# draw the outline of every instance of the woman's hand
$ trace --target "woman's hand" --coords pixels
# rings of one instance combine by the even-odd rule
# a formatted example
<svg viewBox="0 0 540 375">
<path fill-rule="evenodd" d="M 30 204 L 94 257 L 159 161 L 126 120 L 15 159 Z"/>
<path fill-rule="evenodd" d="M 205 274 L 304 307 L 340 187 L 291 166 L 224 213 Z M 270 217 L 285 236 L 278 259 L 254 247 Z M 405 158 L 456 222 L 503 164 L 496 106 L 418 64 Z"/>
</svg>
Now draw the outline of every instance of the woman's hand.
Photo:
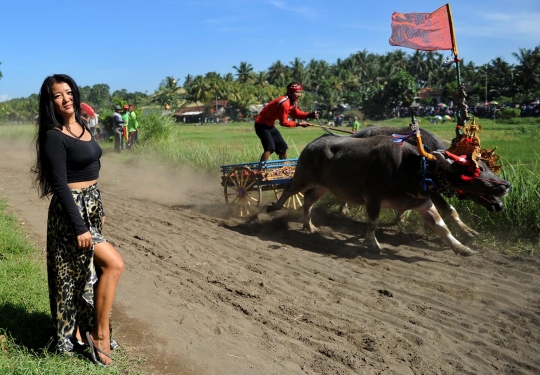
<svg viewBox="0 0 540 375">
<path fill-rule="evenodd" d="M 92 238 L 91 233 L 88 231 L 78 236 L 77 235 L 77 239 L 78 247 L 82 249 L 90 249 L 92 246 Z"/>
<path fill-rule="evenodd" d="M 101 221 L 102 219 L 102 226 L 105 224 L 106 218 L 105 216 L 102 216 Z"/>
</svg>

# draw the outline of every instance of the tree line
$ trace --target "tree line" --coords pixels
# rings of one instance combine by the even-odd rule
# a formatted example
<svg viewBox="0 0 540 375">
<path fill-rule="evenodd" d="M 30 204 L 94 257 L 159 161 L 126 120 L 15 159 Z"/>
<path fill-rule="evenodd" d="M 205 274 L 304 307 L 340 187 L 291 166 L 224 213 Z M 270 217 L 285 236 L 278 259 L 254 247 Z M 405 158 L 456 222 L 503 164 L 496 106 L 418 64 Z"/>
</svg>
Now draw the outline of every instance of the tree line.
<svg viewBox="0 0 540 375">
<path fill-rule="evenodd" d="M 345 103 L 360 110 L 368 117 L 387 114 L 397 106 L 409 106 L 419 91 L 428 87 L 435 90 L 442 90 L 442 100 L 449 103 L 457 89 L 457 76 L 455 63 L 443 68 L 445 60 L 443 53 L 416 51 L 410 54 L 398 49 L 381 55 L 362 50 L 332 64 L 322 60 L 313 59 L 307 62 L 298 57 L 288 63 L 278 60 L 269 66 L 267 70 L 256 72 L 250 63 L 244 61 L 232 67 L 233 71 L 223 75 L 215 72 L 194 76 L 187 74 L 181 84 L 179 79 L 172 76 L 165 77 L 153 94 L 137 92 L 131 93 L 124 89 L 111 93 L 107 83 L 80 87 L 82 100 L 108 113 L 114 104 L 130 102 L 139 107 L 143 106 L 158 105 L 174 111 L 196 102 L 210 117 L 214 111 L 209 101 L 223 99 L 228 101 L 227 114 L 231 117 L 247 116 L 252 105 L 263 104 L 284 93 L 286 85 L 293 80 L 304 84 L 304 92 L 299 107 L 308 109 L 315 107 L 325 110 L 331 110 Z M 540 97 L 540 45 L 532 49 L 522 48 L 512 54 L 518 62 L 512 65 L 499 56 L 486 64 L 477 66 L 474 62 L 462 60 L 460 64 L 461 76 L 468 89 L 468 98 L 471 104 L 487 101 L 496 101 L 500 103 L 529 103 Z M 33 94 L 26 98 L 12 99 L 0 104 L 0 122 L 13 121 L 31 121 L 37 114 L 37 95 Z"/>
</svg>

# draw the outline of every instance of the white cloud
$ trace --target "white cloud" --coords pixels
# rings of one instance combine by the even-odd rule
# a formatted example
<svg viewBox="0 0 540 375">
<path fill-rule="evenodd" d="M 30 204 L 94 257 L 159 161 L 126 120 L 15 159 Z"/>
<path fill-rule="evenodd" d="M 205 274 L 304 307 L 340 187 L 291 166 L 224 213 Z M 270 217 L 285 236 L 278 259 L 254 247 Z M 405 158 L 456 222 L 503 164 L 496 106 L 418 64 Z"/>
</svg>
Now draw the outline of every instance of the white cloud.
<svg viewBox="0 0 540 375">
<path fill-rule="evenodd" d="M 0 94 L 0 102 L 2 102 L 12 99 L 6 94 Z"/>
<path fill-rule="evenodd" d="M 538 40 L 538 35 L 540 35 L 540 13 L 536 12 L 524 13 L 515 13 L 486 12 L 475 15 L 476 22 L 466 24 L 463 28 L 459 28 L 458 32 L 464 35 L 471 36 L 488 37 L 504 39 L 521 39 L 525 41 L 532 40 Z"/>
<path fill-rule="evenodd" d="M 290 7 L 286 2 L 279 0 L 271 0 L 267 2 L 277 8 L 290 12 L 297 13 L 305 17 L 313 19 L 317 18 L 317 17 L 315 13 L 312 9 L 304 7 Z"/>
</svg>

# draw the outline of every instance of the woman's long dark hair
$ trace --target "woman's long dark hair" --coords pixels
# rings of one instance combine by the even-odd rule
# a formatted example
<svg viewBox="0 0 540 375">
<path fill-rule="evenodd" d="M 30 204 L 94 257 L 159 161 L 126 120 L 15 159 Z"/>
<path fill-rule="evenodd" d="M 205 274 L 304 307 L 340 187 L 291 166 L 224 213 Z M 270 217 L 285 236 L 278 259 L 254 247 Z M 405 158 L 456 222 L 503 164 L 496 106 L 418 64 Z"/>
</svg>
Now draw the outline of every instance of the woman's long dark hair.
<svg viewBox="0 0 540 375">
<path fill-rule="evenodd" d="M 32 172 L 36 174 L 35 182 L 37 186 L 39 195 L 42 198 L 52 194 L 52 187 L 49 179 L 50 167 L 43 151 L 43 147 L 47 131 L 54 128 L 63 129 L 63 118 L 55 112 L 52 95 L 52 85 L 56 83 L 64 83 L 68 84 L 71 90 L 73 98 L 73 104 L 75 112 L 75 119 L 79 124 L 83 124 L 80 113 L 80 94 L 77 86 L 74 80 L 66 74 L 55 74 L 46 78 L 41 87 L 39 95 L 39 115 L 37 133 L 35 143 L 37 157 L 35 166 L 32 168 Z"/>
</svg>

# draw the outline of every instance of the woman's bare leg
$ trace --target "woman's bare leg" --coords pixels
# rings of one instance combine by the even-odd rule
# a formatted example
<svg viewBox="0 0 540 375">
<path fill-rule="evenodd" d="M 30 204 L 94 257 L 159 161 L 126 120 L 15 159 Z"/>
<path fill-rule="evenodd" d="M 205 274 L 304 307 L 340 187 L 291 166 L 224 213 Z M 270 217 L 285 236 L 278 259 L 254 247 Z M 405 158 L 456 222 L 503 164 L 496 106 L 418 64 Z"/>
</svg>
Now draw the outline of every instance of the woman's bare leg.
<svg viewBox="0 0 540 375">
<path fill-rule="evenodd" d="M 109 320 L 117 285 L 120 277 L 124 268 L 124 263 L 122 257 L 111 244 L 107 242 L 94 245 L 94 265 L 102 271 L 95 291 L 94 302 L 96 325 L 94 330 L 91 335 L 95 345 L 102 350 L 110 355 L 110 341 Z M 106 365 L 112 363 L 111 359 L 108 358 L 99 353 L 97 353 L 101 361 Z"/>
</svg>

